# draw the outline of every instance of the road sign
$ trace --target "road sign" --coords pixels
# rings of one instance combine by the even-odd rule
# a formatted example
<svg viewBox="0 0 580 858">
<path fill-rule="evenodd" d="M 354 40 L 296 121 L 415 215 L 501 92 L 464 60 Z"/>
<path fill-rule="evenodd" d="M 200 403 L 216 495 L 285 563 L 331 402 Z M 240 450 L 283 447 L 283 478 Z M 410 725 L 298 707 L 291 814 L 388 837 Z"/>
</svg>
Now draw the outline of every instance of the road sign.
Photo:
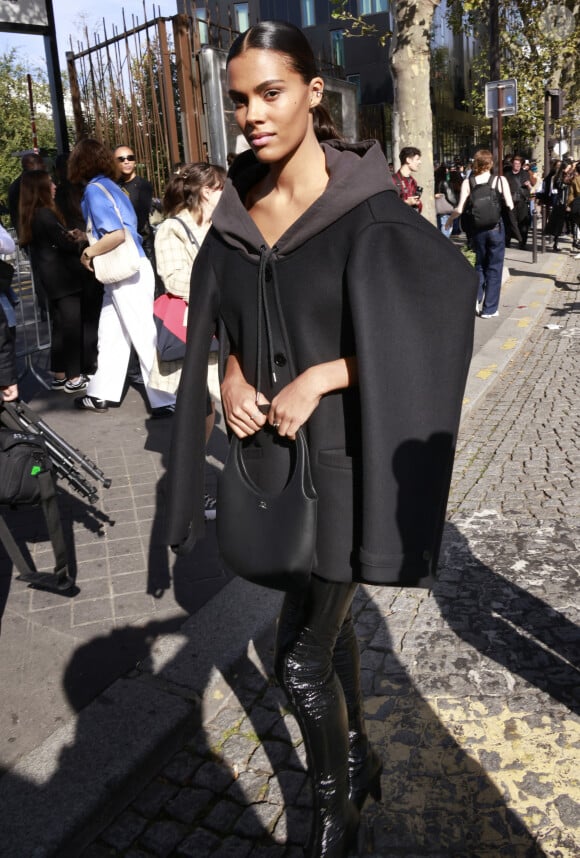
<svg viewBox="0 0 580 858">
<path fill-rule="evenodd" d="M 512 116 L 517 114 L 517 82 L 514 78 L 505 80 L 489 82 L 485 83 L 485 98 L 486 118 L 492 118 L 498 116 Z"/>
</svg>

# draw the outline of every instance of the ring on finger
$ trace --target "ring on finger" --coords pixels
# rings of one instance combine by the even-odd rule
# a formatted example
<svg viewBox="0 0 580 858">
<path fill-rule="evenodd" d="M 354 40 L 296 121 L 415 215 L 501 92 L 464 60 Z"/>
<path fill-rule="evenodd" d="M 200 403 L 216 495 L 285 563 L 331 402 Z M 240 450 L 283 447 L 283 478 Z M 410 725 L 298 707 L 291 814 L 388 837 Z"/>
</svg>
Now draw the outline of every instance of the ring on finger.
<svg viewBox="0 0 580 858">
<path fill-rule="evenodd" d="M 273 425 L 273 428 L 278 429 L 280 426 L 280 422 L 275 422 L 271 425 Z"/>
</svg>

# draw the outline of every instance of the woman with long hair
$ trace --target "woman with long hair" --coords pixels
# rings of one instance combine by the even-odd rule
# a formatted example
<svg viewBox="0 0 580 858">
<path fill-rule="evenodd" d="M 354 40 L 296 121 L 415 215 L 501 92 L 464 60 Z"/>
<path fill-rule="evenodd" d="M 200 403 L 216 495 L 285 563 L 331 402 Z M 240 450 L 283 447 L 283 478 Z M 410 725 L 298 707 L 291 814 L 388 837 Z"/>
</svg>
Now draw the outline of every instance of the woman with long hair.
<svg viewBox="0 0 580 858">
<path fill-rule="evenodd" d="M 94 332 L 99 311 L 98 286 L 92 276 L 82 266 L 79 259 L 81 251 L 80 235 L 76 231 L 67 229 L 63 216 L 54 202 L 56 186 L 48 172 L 41 170 L 23 172 L 20 185 L 19 214 L 19 243 L 28 250 L 35 278 L 39 278 L 41 289 L 48 299 L 51 318 L 51 368 L 54 374 L 52 387 L 70 393 L 80 392 L 87 387 L 87 376 L 95 371 L 96 357 Z"/>
<path fill-rule="evenodd" d="M 130 200 L 116 184 L 117 169 L 112 152 L 97 140 L 88 138 L 78 142 L 71 153 L 68 164 L 68 178 L 73 183 L 81 183 L 84 187 L 81 204 L 83 216 L 86 222 L 90 221 L 97 240 L 83 251 L 80 262 L 92 272 L 94 258 L 115 249 L 126 241 L 125 229 L 129 231 L 138 249 L 140 260 L 138 270 L 132 275 L 113 283 L 105 284 L 98 334 L 98 367 L 87 388 L 86 395 L 76 398 L 75 405 L 78 409 L 101 413 L 107 412 L 109 404 L 119 404 L 122 396 L 132 344 L 137 352 L 152 416 L 159 417 L 173 415 L 175 399 L 173 394 L 157 390 L 149 384 L 149 377 L 155 355 L 156 331 L 153 319 L 154 275 L 152 267 L 143 250 L 134 209 Z"/>
<path fill-rule="evenodd" d="M 322 106 L 324 85 L 307 39 L 299 29 L 287 23 L 266 21 L 256 25 L 234 41 L 227 60 L 227 85 L 238 125 L 252 148 L 236 157 L 192 273 L 188 339 L 173 430 L 168 479 L 168 540 L 177 552 L 186 552 L 203 534 L 203 497 L 205 364 L 213 332 L 218 329 L 223 408 L 228 429 L 249 447 L 245 463 L 253 481 L 269 494 L 279 492 L 285 483 L 297 431 L 304 429 L 318 501 L 316 556 L 308 585 L 297 593 L 289 580 L 278 627 L 275 672 L 290 701 L 303 735 L 313 787 L 313 824 L 305 854 L 310 858 L 345 858 L 356 839 L 360 811 L 368 795 L 379 798 L 382 762 L 367 738 L 360 686 L 358 648 L 350 609 L 358 582 L 399 586 L 426 586 L 435 570 L 466 374 L 471 352 L 476 275 L 449 242 L 398 198 L 378 142 L 348 143 L 339 138 Z"/>
</svg>

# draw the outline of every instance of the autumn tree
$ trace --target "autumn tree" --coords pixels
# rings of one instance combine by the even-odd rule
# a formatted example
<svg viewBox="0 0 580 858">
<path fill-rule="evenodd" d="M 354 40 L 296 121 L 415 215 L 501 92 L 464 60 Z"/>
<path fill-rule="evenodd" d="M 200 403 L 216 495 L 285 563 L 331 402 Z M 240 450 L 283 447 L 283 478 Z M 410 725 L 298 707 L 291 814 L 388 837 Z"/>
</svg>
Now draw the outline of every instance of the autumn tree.
<svg viewBox="0 0 580 858">
<path fill-rule="evenodd" d="M 568 107 L 560 123 L 572 127 L 580 122 L 580 103 L 577 96 L 580 77 L 580 64 L 578 50 L 580 39 L 580 0 L 567 0 L 556 3 L 539 3 L 534 0 L 497 0 L 499 17 L 500 79 L 515 78 L 518 83 L 518 114 L 504 120 L 504 144 L 513 150 L 528 151 L 542 163 L 544 152 L 544 94 L 547 89 L 562 89 L 566 95 Z M 459 0 L 450 7 L 450 22 L 455 30 L 472 33 L 478 37 L 482 49 L 472 68 L 474 85 L 470 97 L 471 107 L 475 115 L 484 116 L 484 82 L 490 79 L 489 60 L 489 30 L 480 23 L 489 21 L 490 0 Z"/>
<path fill-rule="evenodd" d="M 384 42 L 389 41 L 389 62 L 394 88 L 393 121 L 393 151 L 396 157 L 402 147 L 408 145 L 415 146 L 421 150 L 423 159 L 421 178 L 424 189 L 423 212 L 428 219 L 435 223 L 433 164 L 433 133 L 432 110 L 430 95 L 430 71 L 431 35 L 434 13 L 441 0 L 393 0 L 394 28 L 392 33 L 378 33 L 361 17 L 350 14 L 348 0 L 332 0 L 334 18 L 345 21 L 352 35 L 365 36 L 374 35 Z"/>
</svg>

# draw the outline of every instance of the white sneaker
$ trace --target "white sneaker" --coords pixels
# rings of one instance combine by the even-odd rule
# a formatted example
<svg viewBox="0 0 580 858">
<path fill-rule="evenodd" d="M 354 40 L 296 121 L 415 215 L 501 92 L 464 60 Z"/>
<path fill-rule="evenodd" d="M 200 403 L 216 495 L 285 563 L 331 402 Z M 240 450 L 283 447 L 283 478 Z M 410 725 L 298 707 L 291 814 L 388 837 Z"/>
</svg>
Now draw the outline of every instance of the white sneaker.
<svg viewBox="0 0 580 858">
<path fill-rule="evenodd" d="M 495 311 L 494 313 L 488 314 L 490 313 L 482 314 L 481 313 L 481 318 L 483 319 L 487 319 L 500 316 L 499 315 L 499 311 Z"/>
</svg>

